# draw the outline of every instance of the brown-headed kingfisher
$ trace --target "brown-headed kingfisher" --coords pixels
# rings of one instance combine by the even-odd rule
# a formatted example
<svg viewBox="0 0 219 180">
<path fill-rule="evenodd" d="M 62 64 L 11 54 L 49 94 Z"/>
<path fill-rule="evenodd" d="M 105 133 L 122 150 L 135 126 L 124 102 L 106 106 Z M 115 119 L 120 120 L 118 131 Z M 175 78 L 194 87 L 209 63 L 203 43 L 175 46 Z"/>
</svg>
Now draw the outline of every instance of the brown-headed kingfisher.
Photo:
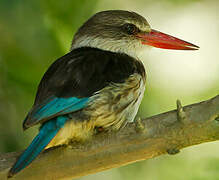
<svg viewBox="0 0 219 180">
<path fill-rule="evenodd" d="M 192 44 L 171 36 L 152 29 L 145 18 L 134 12 L 119 10 L 110 10 L 97 13 L 85 22 L 76 33 L 72 42 L 71 51 L 54 62 L 45 73 L 39 85 L 34 104 L 23 123 L 23 128 L 26 129 L 37 124 L 41 124 L 38 135 L 33 140 L 29 146 L 20 156 L 9 172 L 8 177 L 10 177 L 22 170 L 28 165 L 45 149 L 56 146 L 67 144 L 72 141 L 83 141 L 87 140 L 95 133 L 97 129 L 108 130 L 118 130 L 128 122 L 132 122 L 135 117 L 142 99 L 145 89 L 146 75 L 144 67 L 138 56 L 139 52 L 150 46 L 167 49 L 188 50 L 195 50 L 199 47 Z"/>
</svg>

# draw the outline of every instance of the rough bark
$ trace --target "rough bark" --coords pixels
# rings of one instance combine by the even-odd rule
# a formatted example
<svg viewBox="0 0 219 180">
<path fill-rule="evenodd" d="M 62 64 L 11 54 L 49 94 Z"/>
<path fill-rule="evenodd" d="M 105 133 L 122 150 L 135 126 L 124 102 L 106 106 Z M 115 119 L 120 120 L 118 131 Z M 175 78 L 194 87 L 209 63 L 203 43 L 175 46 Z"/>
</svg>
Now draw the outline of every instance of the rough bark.
<svg viewBox="0 0 219 180">
<path fill-rule="evenodd" d="M 177 110 L 171 111 L 151 117 L 129 124 L 118 132 L 104 132 L 94 136 L 92 140 L 83 144 L 74 144 L 70 147 L 60 147 L 49 150 L 43 153 L 28 167 L 13 177 L 12 179 L 20 180 L 27 179 L 29 180 L 34 179 L 48 180 L 53 179 L 71 179 L 113 168 L 122 166 L 130 163 L 155 157 L 166 153 L 173 154 L 177 153 L 181 149 L 190 146 L 219 139 L 219 94 L 218 96 L 203 102 L 186 106 L 182 108 L 179 101 L 177 101 Z M 9 153 L 0 155 L 0 179 L 2 180 L 7 179 L 7 173 L 19 153 Z"/>
</svg>

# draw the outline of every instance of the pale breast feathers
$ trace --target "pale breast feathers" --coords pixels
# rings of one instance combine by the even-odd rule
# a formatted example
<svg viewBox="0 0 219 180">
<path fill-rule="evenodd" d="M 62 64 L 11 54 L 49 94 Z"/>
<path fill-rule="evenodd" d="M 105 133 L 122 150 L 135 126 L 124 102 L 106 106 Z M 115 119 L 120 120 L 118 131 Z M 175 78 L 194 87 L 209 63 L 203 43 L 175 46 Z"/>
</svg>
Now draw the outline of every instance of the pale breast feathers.
<svg viewBox="0 0 219 180">
<path fill-rule="evenodd" d="M 118 129 L 122 126 L 126 124 L 126 122 L 132 122 L 137 113 L 140 104 L 144 93 L 145 87 L 145 79 L 139 74 L 135 73 L 128 78 L 124 83 L 113 83 L 96 93 L 92 98 L 95 103 L 91 103 L 86 110 L 88 111 L 92 111 L 92 116 L 95 120 L 95 126 L 101 126 L 105 128 L 110 127 L 114 129 Z"/>
</svg>

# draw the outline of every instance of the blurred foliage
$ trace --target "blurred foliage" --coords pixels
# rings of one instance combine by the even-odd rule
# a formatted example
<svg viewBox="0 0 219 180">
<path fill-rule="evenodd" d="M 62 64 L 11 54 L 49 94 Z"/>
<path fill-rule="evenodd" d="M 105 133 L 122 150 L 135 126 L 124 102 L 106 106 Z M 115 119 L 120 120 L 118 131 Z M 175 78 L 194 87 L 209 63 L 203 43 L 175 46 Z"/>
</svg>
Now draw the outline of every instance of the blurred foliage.
<svg viewBox="0 0 219 180">
<path fill-rule="evenodd" d="M 116 9 L 143 10 L 144 6 L 151 7 L 154 3 L 156 8 L 162 6 L 167 9 L 167 13 L 174 9 L 176 14 L 178 14 L 176 7 L 189 7 L 193 2 L 199 4 L 202 0 L 161 0 L 157 1 L 151 0 L 138 0 L 134 1 L 128 0 L 119 0 L 115 1 L 107 0 L 79 0 L 81 1 L 71 0 L 56 1 L 48 0 L 1 0 L 0 3 L 0 108 L 0 152 L 7 152 L 20 150 L 27 146 L 37 131 L 37 128 L 32 128 L 26 132 L 22 132 L 22 121 L 32 105 L 38 84 L 43 74 L 51 63 L 56 59 L 69 51 L 70 46 L 73 35 L 79 26 L 97 10 L 110 9 Z M 219 159 L 217 150 L 218 144 L 208 144 L 204 146 L 193 147 L 183 151 L 183 153 L 170 158 L 170 156 L 164 156 L 154 159 L 133 164 L 116 169 L 81 178 L 82 179 L 103 179 L 107 180 L 116 179 L 145 179 L 149 180 L 190 179 L 198 180 L 207 179 L 219 179 L 218 167 Z M 143 102 L 138 115 L 144 117 L 174 108 L 176 97 L 181 93 L 175 94 L 151 82 L 150 75 Z M 187 97 L 182 94 L 183 98 L 183 102 L 191 103 L 202 99 L 206 99 L 214 95 L 218 86 L 216 82 L 216 85 L 211 87 L 206 92 Z M 146 70 L 150 74 L 154 66 L 147 64 L 150 68 Z M 152 7 L 147 13 L 152 12 L 159 15 L 160 12 L 156 13 Z M 207 152 L 213 151 L 211 155 Z M 167 88 L 169 82 L 167 78 Z M 202 161 L 199 157 L 203 157 Z"/>
<path fill-rule="evenodd" d="M 16 1 L 0 0 L 0 37 L 1 41 L 0 46 L 0 118 L 0 152 L 15 151 L 13 150 L 21 149 L 28 141 L 29 136 L 21 132 L 23 118 L 30 108 L 33 101 L 37 86 L 43 74 L 51 63 L 56 59 L 66 53 L 70 47 L 71 40 L 75 31 L 87 18 L 93 14 L 92 10 L 95 6 L 97 0 L 90 1 L 88 0 L 75 1 L 65 0 L 62 1 L 40 0 L 27 1 L 29 0 Z M 21 141 L 22 137 L 26 139 L 25 141 Z"/>
<path fill-rule="evenodd" d="M 163 3 L 167 3 L 171 4 L 175 6 L 185 6 L 190 4 L 194 2 L 200 2 L 203 0 L 160 0 L 156 2 L 153 0 L 139 0 L 138 3 L 141 3 L 146 5 L 149 4 L 158 3 L 162 4 Z"/>
</svg>

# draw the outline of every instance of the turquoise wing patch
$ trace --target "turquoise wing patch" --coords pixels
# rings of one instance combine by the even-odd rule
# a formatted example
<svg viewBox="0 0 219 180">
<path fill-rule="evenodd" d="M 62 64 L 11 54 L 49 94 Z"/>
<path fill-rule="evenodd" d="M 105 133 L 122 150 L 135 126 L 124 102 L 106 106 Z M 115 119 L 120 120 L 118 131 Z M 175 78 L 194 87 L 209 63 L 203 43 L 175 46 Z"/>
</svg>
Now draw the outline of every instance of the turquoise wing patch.
<svg viewBox="0 0 219 180">
<path fill-rule="evenodd" d="M 40 105 L 35 109 L 33 109 L 31 113 L 28 116 L 28 122 L 24 122 L 28 124 L 26 125 L 34 124 L 38 123 L 40 121 L 53 118 L 54 117 L 70 113 L 77 111 L 85 107 L 87 103 L 89 100 L 89 98 L 78 98 L 74 97 L 66 98 L 60 98 L 54 97 L 49 99 L 41 105 Z"/>
</svg>

